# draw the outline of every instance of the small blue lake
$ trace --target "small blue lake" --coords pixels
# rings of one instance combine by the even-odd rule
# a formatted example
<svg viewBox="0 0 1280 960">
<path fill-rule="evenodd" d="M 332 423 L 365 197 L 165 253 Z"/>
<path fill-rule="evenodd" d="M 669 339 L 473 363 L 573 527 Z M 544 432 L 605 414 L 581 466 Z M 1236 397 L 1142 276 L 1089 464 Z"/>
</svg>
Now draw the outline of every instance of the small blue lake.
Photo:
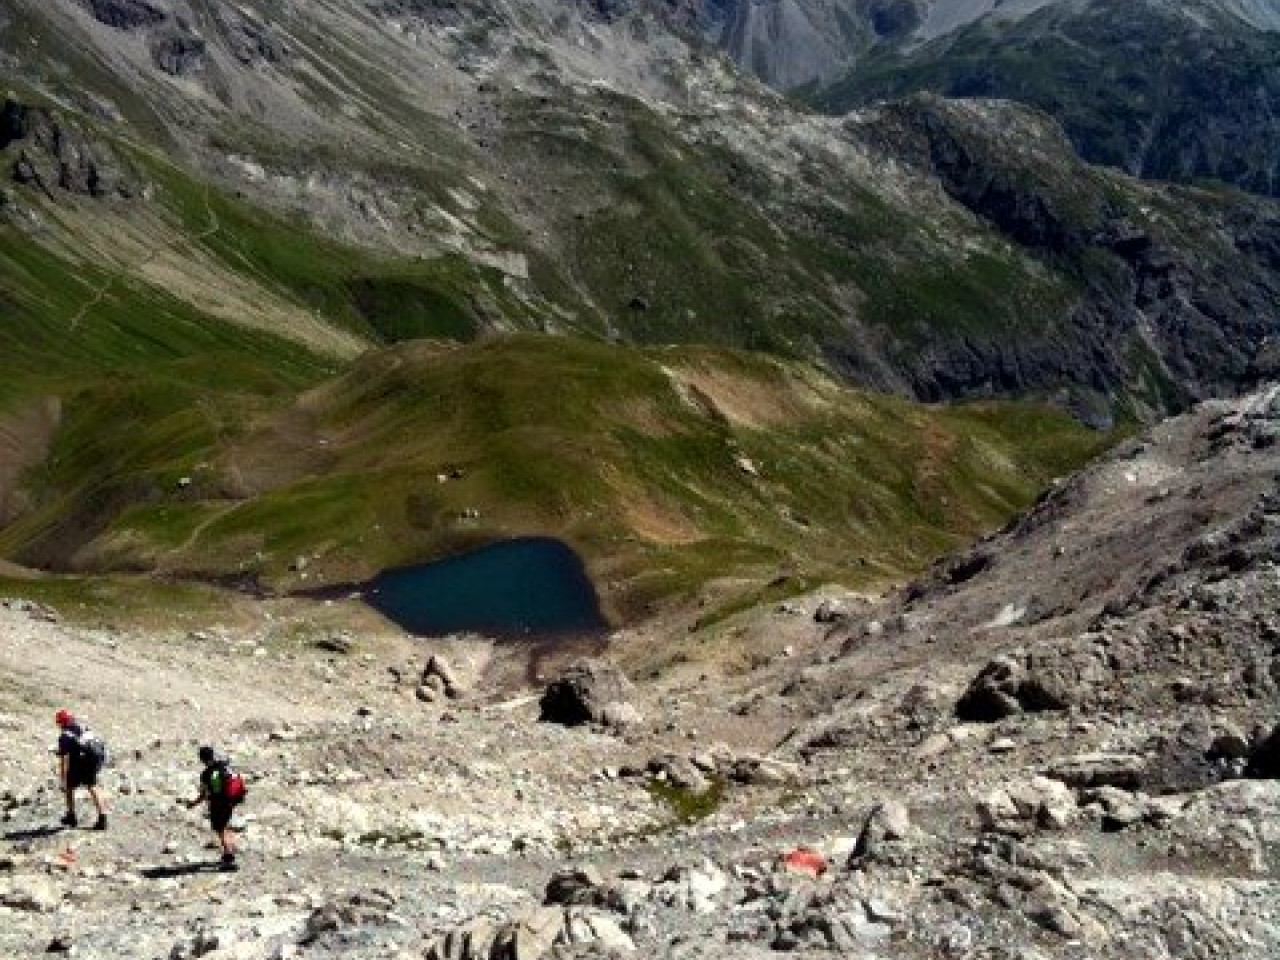
<svg viewBox="0 0 1280 960">
<path fill-rule="evenodd" d="M 458 632 L 473 632 L 504 638 L 596 634 L 608 628 L 593 585 L 580 558 L 565 543 L 549 538 L 523 538 L 500 542 L 441 561 L 384 571 L 365 587 L 364 601 L 407 631 L 426 637 Z"/>
</svg>

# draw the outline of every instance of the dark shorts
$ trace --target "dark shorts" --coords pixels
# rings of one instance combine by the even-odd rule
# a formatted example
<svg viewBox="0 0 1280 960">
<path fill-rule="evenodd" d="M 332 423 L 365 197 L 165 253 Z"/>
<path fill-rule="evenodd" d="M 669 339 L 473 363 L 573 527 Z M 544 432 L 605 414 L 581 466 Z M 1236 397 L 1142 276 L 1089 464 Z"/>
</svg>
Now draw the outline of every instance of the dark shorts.
<svg viewBox="0 0 1280 960">
<path fill-rule="evenodd" d="M 68 785 L 70 789 L 87 788 L 95 788 L 98 784 L 98 770 L 71 768 L 68 772 Z"/>
<path fill-rule="evenodd" d="M 210 825 L 214 832 L 222 832 L 230 825 L 234 808 L 229 804 L 215 801 L 210 803 L 209 810 Z"/>
</svg>

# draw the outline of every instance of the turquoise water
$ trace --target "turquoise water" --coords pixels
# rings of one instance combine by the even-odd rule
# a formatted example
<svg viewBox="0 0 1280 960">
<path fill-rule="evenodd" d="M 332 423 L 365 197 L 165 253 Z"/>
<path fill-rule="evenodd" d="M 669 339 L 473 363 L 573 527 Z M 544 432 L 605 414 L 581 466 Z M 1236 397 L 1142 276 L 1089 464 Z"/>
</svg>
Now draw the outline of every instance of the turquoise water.
<svg viewBox="0 0 1280 960">
<path fill-rule="evenodd" d="M 369 583 L 364 592 L 365 601 L 405 630 L 419 635 L 432 636 L 458 632 L 474 632 L 505 638 L 597 633 L 609 627 L 600 610 L 598 597 L 580 558 L 564 543 L 550 538 L 522 538 L 498 543 L 442 561 L 385 571 Z"/>
</svg>

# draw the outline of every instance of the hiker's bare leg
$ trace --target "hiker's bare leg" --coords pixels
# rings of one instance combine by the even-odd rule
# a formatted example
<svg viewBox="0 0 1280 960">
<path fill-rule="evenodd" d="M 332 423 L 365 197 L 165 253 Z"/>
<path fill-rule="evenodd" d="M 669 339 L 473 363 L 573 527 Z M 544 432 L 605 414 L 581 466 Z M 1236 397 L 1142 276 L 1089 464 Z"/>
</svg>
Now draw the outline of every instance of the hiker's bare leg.
<svg viewBox="0 0 1280 960">
<path fill-rule="evenodd" d="M 106 815 L 105 806 L 98 788 L 96 787 L 89 787 L 88 790 L 89 795 L 96 809 L 98 816 L 102 817 Z"/>
<path fill-rule="evenodd" d="M 235 855 L 235 843 L 233 831 L 229 827 L 222 830 L 219 834 L 219 840 L 224 854 Z"/>
<path fill-rule="evenodd" d="M 75 788 L 70 786 L 64 786 L 64 793 L 66 804 L 66 808 L 68 817 L 74 818 L 76 814 L 75 807 Z"/>
</svg>

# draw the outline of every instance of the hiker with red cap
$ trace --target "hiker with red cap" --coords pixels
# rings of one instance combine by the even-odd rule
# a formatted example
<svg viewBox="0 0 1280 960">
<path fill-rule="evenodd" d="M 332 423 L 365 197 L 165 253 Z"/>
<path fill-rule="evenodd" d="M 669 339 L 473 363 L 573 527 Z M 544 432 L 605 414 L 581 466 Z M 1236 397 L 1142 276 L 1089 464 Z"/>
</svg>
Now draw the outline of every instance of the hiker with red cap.
<svg viewBox="0 0 1280 960">
<path fill-rule="evenodd" d="M 98 784 L 98 778 L 106 762 L 106 748 L 102 740 L 65 709 L 57 712 L 55 721 L 60 730 L 56 751 L 58 759 L 58 777 L 65 796 L 67 812 L 60 823 L 72 829 L 78 825 L 75 794 L 77 789 L 86 788 L 98 814 L 93 830 L 107 830 L 107 815 Z"/>
</svg>

